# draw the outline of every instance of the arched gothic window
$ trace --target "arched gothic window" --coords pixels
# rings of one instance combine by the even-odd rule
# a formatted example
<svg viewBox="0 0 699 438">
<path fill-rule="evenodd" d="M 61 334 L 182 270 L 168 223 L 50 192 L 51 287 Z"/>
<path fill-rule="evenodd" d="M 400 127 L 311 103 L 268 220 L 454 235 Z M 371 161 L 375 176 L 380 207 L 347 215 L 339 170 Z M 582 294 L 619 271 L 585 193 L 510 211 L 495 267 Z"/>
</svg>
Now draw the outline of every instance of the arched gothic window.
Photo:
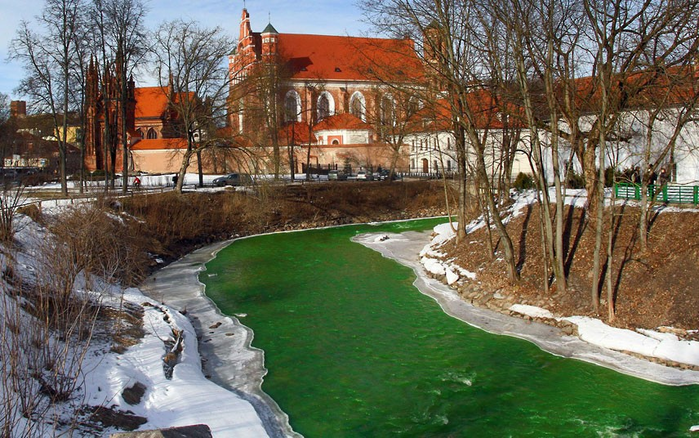
<svg viewBox="0 0 699 438">
<path fill-rule="evenodd" d="M 325 91 L 320 94 L 318 98 L 317 104 L 318 120 L 322 120 L 326 118 L 334 115 L 335 111 L 335 107 L 334 100 L 332 96 L 329 92 Z"/>
<path fill-rule="evenodd" d="M 394 126 L 396 122 L 395 106 L 395 102 L 393 98 L 390 94 L 387 94 L 382 97 L 381 102 L 381 121 L 384 126 Z"/>
<path fill-rule="evenodd" d="M 284 110 L 285 114 L 284 118 L 285 122 L 299 122 L 302 120 L 301 107 L 301 99 L 299 94 L 295 90 L 291 90 L 286 93 L 284 105 Z"/>
<path fill-rule="evenodd" d="M 153 128 L 149 128 L 147 132 L 147 139 L 157 139 L 157 133 Z"/>
<path fill-rule="evenodd" d="M 351 96 L 350 103 L 350 113 L 358 118 L 364 122 L 366 122 L 366 102 L 364 97 L 361 92 L 357 91 Z"/>
<path fill-rule="evenodd" d="M 140 128 L 136 130 L 136 135 L 142 139 L 144 138 L 144 135 L 142 129 L 141 130 Z"/>
</svg>

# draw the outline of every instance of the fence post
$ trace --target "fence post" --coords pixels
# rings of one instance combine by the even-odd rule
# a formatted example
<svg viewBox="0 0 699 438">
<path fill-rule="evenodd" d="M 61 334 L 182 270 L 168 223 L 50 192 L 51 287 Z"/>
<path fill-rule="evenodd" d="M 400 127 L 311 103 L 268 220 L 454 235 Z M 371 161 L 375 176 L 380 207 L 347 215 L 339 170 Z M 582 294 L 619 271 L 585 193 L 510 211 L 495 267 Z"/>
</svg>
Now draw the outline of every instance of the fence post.
<svg viewBox="0 0 699 438">
<path fill-rule="evenodd" d="M 694 205 L 695 205 L 699 204 L 699 186 L 694 186 L 693 189 L 693 201 Z"/>
</svg>

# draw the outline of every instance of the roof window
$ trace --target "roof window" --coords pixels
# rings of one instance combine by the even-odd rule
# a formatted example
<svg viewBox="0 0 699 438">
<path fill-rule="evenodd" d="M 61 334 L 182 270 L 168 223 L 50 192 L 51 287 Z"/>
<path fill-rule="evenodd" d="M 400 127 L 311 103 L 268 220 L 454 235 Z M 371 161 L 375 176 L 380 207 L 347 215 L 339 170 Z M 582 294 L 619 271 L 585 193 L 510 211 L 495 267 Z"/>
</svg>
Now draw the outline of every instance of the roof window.
<svg viewBox="0 0 699 438">
<path fill-rule="evenodd" d="M 339 67 L 335 67 L 335 72 L 341 72 L 341 69 Z"/>
</svg>

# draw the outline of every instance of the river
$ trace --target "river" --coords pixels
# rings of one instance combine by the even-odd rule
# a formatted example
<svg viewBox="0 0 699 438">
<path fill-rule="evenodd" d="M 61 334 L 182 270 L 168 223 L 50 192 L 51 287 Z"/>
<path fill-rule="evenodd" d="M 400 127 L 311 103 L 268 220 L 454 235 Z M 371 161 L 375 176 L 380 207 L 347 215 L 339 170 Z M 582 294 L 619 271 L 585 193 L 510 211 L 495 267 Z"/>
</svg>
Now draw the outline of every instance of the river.
<svg viewBox="0 0 699 438">
<path fill-rule="evenodd" d="M 262 389 L 288 414 L 292 428 L 307 437 L 470 436 L 686 436 L 691 425 L 699 423 L 698 386 L 667 386 L 627 376 L 599 366 L 546 353 L 529 341 L 488 333 L 448 316 L 434 300 L 420 293 L 414 285 L 415 272 L 349 239 L 365 232 L 398 232 L 433 228 L 437 220 L 354 226 L 261 236 L 235 241 L 207 264 L 206 291 L 223 313 L 234 315 L 254 331 L 253 346 L 264 350 L 267 372 Z"/>
</svg>

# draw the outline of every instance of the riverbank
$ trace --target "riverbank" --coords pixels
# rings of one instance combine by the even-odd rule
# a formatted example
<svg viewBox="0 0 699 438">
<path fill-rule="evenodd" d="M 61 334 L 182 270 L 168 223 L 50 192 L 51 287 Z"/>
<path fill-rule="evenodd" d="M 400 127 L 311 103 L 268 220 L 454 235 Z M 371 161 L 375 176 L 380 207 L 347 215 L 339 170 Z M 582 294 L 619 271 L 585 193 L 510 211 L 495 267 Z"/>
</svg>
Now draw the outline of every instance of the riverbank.
<svg viewBox="0 0 699 438">
<path fill-rule="evenodd" d="M 249 328 L 241 324 L 236 318 L 223 315 L 216 306 L 205 294 L 205 287 L 199 280 L 199 275 L 205 275 L 205 264 L 216 256 L 217 252 L 229 245 L 233 241 L 227 241 L 210 245 L 194 251 L 161 269 L 151 276 L 141 285 L 141 289 L 146 295 L 186 314 L 197 334 L 199 354 L 202 360 L 202 371 L 207 378 L 222 387 L 231 391 L 252 405 L 260 419 L 268 436 L 273 438 L 290 437 L 300 437 L 290 427 L 288 417 L 269 396 L 262 391 L 261 386 L 266 370 L 264 366 L 264 352 L 251 346 L 254 334 Z"/>
<path fill-rule="evenodd" d="M 199 354 L 202 359 L 202 371 L 211 381 L 232 392 L 253 406 L 269 437 L 299 436 L 290 427 L 288 417 L 269 396 L 260 389 L 265 373 L 263 352 L 251 346 L 253 333 L 235 318 L 224 316 L 205 294 L 204 286 L 199 280 L 199 275 L 207 275 L 204 265 L 231 241 L 211 245 L 193 252 L 157 272 L 142 285 L 144 294 L 186 314 L 197 332 Z M 615 370 L 628 375 L 668 385 L 699 384 L 699 372 L 668 367 L 585 341 L 557 327 L 475 306 L 466 301 L 453 289 L 429 275 L 421 262 L 421 254 L 434 238 L 431 232 L 407 232 L 402 234 L 373 233 L 356 236 L 353 240 L 380 253 L 384 256 L 413 269 L 416 275 L 415 286 L 423 293 L 435 299 L 446 313 L 466 323 L 492 333 L 516 337 L 530 341 L 551 354 L 581 360 Z"/>
<path fill-rule="evenodd" d="M 414 270 L 417 277 L 415 285 L 421 292 L 435 299 L 446 313 L 469 324 L 489 332 L 506 335 L 528 340 L 551 354 L 585 361 L 609 368 L 628 375 L 668 385 L 678 385 L 699 384 L 699 371 L 669 367 L 611 349 L 594 342 L 596 338 L 591 338 L 592 343 L 584 341 L 579 336 L 571 335 L 560 328 L 534 321 L 529 318 L 519 318 L 485 308 L 475 306 L 465 300 L 453 289 L 442 282 L 428 275 L 420 259 L 423 251 L 432 241 L 433 237 L 431 233 L 408 232 L 399 234 L 374 233 L 357 236 L 354 240 Z M 616 329 L 615 335 L 628 340 L 624 335 L 639 334 L 628 330 Z M 696 345 L 687 343 L 687 349 L 696 350 Z M 632 349 L 633 345 L 627 345 L 627 349 Z"/>
</svg>

